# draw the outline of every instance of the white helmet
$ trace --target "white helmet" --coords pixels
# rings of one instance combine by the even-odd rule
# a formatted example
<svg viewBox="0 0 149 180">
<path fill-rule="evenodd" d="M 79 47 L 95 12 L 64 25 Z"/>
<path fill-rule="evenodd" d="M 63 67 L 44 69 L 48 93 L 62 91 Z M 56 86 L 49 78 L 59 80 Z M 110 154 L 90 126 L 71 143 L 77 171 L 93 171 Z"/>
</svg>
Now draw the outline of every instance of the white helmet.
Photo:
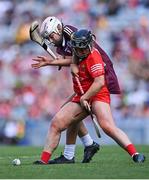
<svg viewBox="0 0 149 180">
<path fill-rule="evenodd" d="M 56 17 L 52 16 L 51 17 L 47 17 L 43 22 L 40 29 L 40 33 L 43 38 L 47 38 L 50 34 L 54 32 L 60 34 L 58 29 L 58 25 L 60 25 L 62 28 L 62 22 L 57 19 Z"/>
</svg>

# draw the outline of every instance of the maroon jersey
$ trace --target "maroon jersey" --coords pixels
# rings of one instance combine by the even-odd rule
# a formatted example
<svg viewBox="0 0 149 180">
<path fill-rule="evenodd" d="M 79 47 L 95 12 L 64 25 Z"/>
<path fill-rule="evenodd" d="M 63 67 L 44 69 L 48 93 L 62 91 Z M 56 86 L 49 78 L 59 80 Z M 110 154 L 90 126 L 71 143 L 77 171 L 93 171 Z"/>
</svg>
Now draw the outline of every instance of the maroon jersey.
<svg viewBox="0 0 149 180">
<path fill-rule="evenodd" d="M 109 57 L 103 49 L 95 42 L 94 46 L 100 53 L 103 60 L 105 64 L 105 78 L 108 89 L 111 95 L 112 94 L 120 94 L 120 89 L 117 77 L 114 70 L 112 61 L 111 61 Z M 65 59 L 65 56 L 72 56 L 72 49 L 69 42 L 70 42 L 71 34 L 76 31 L 77 31 L 77 28 L 70 25 L 65 25 L 63 28 L 63 41 L 62 46 L 58 47 L 57 48 L 56 50 L 58 54 L 62 55 Z"/>
<path fill-rule="evenodd" d="M 72 33 L 78 30 L 77 29 L 77 28 L 74 27 L 69 25 L 65 25 L 63 28 L 63 39 L 62 46 L 57 47 L 56 51 L 58 51 L 56 52 L 64 57 L 67 56 L 72 56 L 72 49 L 69 42 L 70 42 L 70 38 Z"/>
</svg>

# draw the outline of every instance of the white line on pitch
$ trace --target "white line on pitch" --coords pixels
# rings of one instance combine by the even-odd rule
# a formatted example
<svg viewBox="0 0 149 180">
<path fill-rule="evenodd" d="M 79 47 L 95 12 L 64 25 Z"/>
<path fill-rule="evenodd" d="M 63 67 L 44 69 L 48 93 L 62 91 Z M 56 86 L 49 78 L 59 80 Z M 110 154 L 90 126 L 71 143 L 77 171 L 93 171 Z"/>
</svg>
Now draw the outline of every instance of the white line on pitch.
<svg viewBox="0 0 149 180">
<path fill-rule="evenodd" d="M 39 158 L 39 156 L 17 156 L 17 158 L 24 159 L 30 159 L 35 158 Z M 7 159 L 12 159 L 16 157 L 16 156 L 11 157 L 13 156 L 10 156 L 6 157 L 0 157 L 0 160 Z"/>
</svg>

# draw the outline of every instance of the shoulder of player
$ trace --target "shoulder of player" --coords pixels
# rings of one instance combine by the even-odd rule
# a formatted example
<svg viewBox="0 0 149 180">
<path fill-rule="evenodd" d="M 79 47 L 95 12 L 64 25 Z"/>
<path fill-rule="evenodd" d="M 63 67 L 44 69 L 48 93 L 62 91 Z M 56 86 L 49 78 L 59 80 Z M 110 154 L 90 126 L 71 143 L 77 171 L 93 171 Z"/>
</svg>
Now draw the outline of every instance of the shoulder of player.
<svg viewBox="0 0 149 180">
<path fill-rule="evenodd" d="M 100 51 L 99 53 L 98 49 L 94 48 L 93 49 L 91 52 L 90 57 L 99 56 L 101 56 Z"/>
<path fill-rule="evenodd" d="M 70 37 L 72 33 L 76 31 L 78 29 L 76 27 L 69 25 L 64 25 L 63 30 L 64 35 L 65 35 Z"/>
</svg>

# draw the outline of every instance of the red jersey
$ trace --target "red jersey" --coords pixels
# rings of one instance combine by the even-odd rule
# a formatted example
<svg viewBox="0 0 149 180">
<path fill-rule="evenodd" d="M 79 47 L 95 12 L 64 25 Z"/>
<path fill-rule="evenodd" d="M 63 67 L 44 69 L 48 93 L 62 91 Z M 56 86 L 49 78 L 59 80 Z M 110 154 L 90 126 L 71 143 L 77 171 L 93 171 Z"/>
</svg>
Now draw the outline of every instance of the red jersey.
<svg viewBox="0 0 149 180">
<path fill-rule="evenodd" d="M 89 56 L 79 63 L 78 67 L 79 69 L 79 79 L 82 87 L 85 93 L 88 89 L 89 89 L 93 82 L 95 77 L 101 76 L 105 74 L 104 65 L 104 63 L 100 54 L 98 50 L 95 49 L 94 48 Z M 110 103 L 110 94 L 106 85 L 106 82 L 105 84 L 95 96 L 91 97 L 91 99 L 101 99 L 99 98 L 96 97 L 102 97 L 100 98 L 105 100 L 100 100 L 103 101 Z M 73 82 L 74 90 L 77 95 L 74 97 L 73 101 L 77 102 L 79 102 L 75 100 L 77 99 L 79 100 L 80 95 L 81 97 L 81 93 L 77 83 L 75 79 L 76 78 L 73 78 Z M 76 96 L 78 96 L 79 97 L 75 99 Z"/>
<path fill-rule="evenodd" d="M 105 80 L 107 84 L 108 89 L 111 94 L 120 94 L 120 89 L 117 77 L 114 70 L 112 61 L 111 61 L 109 57 L 106 53 L 97 43 L 98 42 L 94 42 L 94 46 L 100 53 L 105 64 L 106 64 L 105 69 Z M 64 41 L 62 45 L 62 46 L 57 47 L 56 51 L 58 51 L 56 52 L 64 57 L 67 56 L 72 56 L 72 48 L 68 42 L 69 42 L 71 38 L 71 34 L 76 31 L 77 31 L 77 28 L 73 26 L 69 25 L 64 25 L 63 30 L 63 35 Z"/>
</svg>

